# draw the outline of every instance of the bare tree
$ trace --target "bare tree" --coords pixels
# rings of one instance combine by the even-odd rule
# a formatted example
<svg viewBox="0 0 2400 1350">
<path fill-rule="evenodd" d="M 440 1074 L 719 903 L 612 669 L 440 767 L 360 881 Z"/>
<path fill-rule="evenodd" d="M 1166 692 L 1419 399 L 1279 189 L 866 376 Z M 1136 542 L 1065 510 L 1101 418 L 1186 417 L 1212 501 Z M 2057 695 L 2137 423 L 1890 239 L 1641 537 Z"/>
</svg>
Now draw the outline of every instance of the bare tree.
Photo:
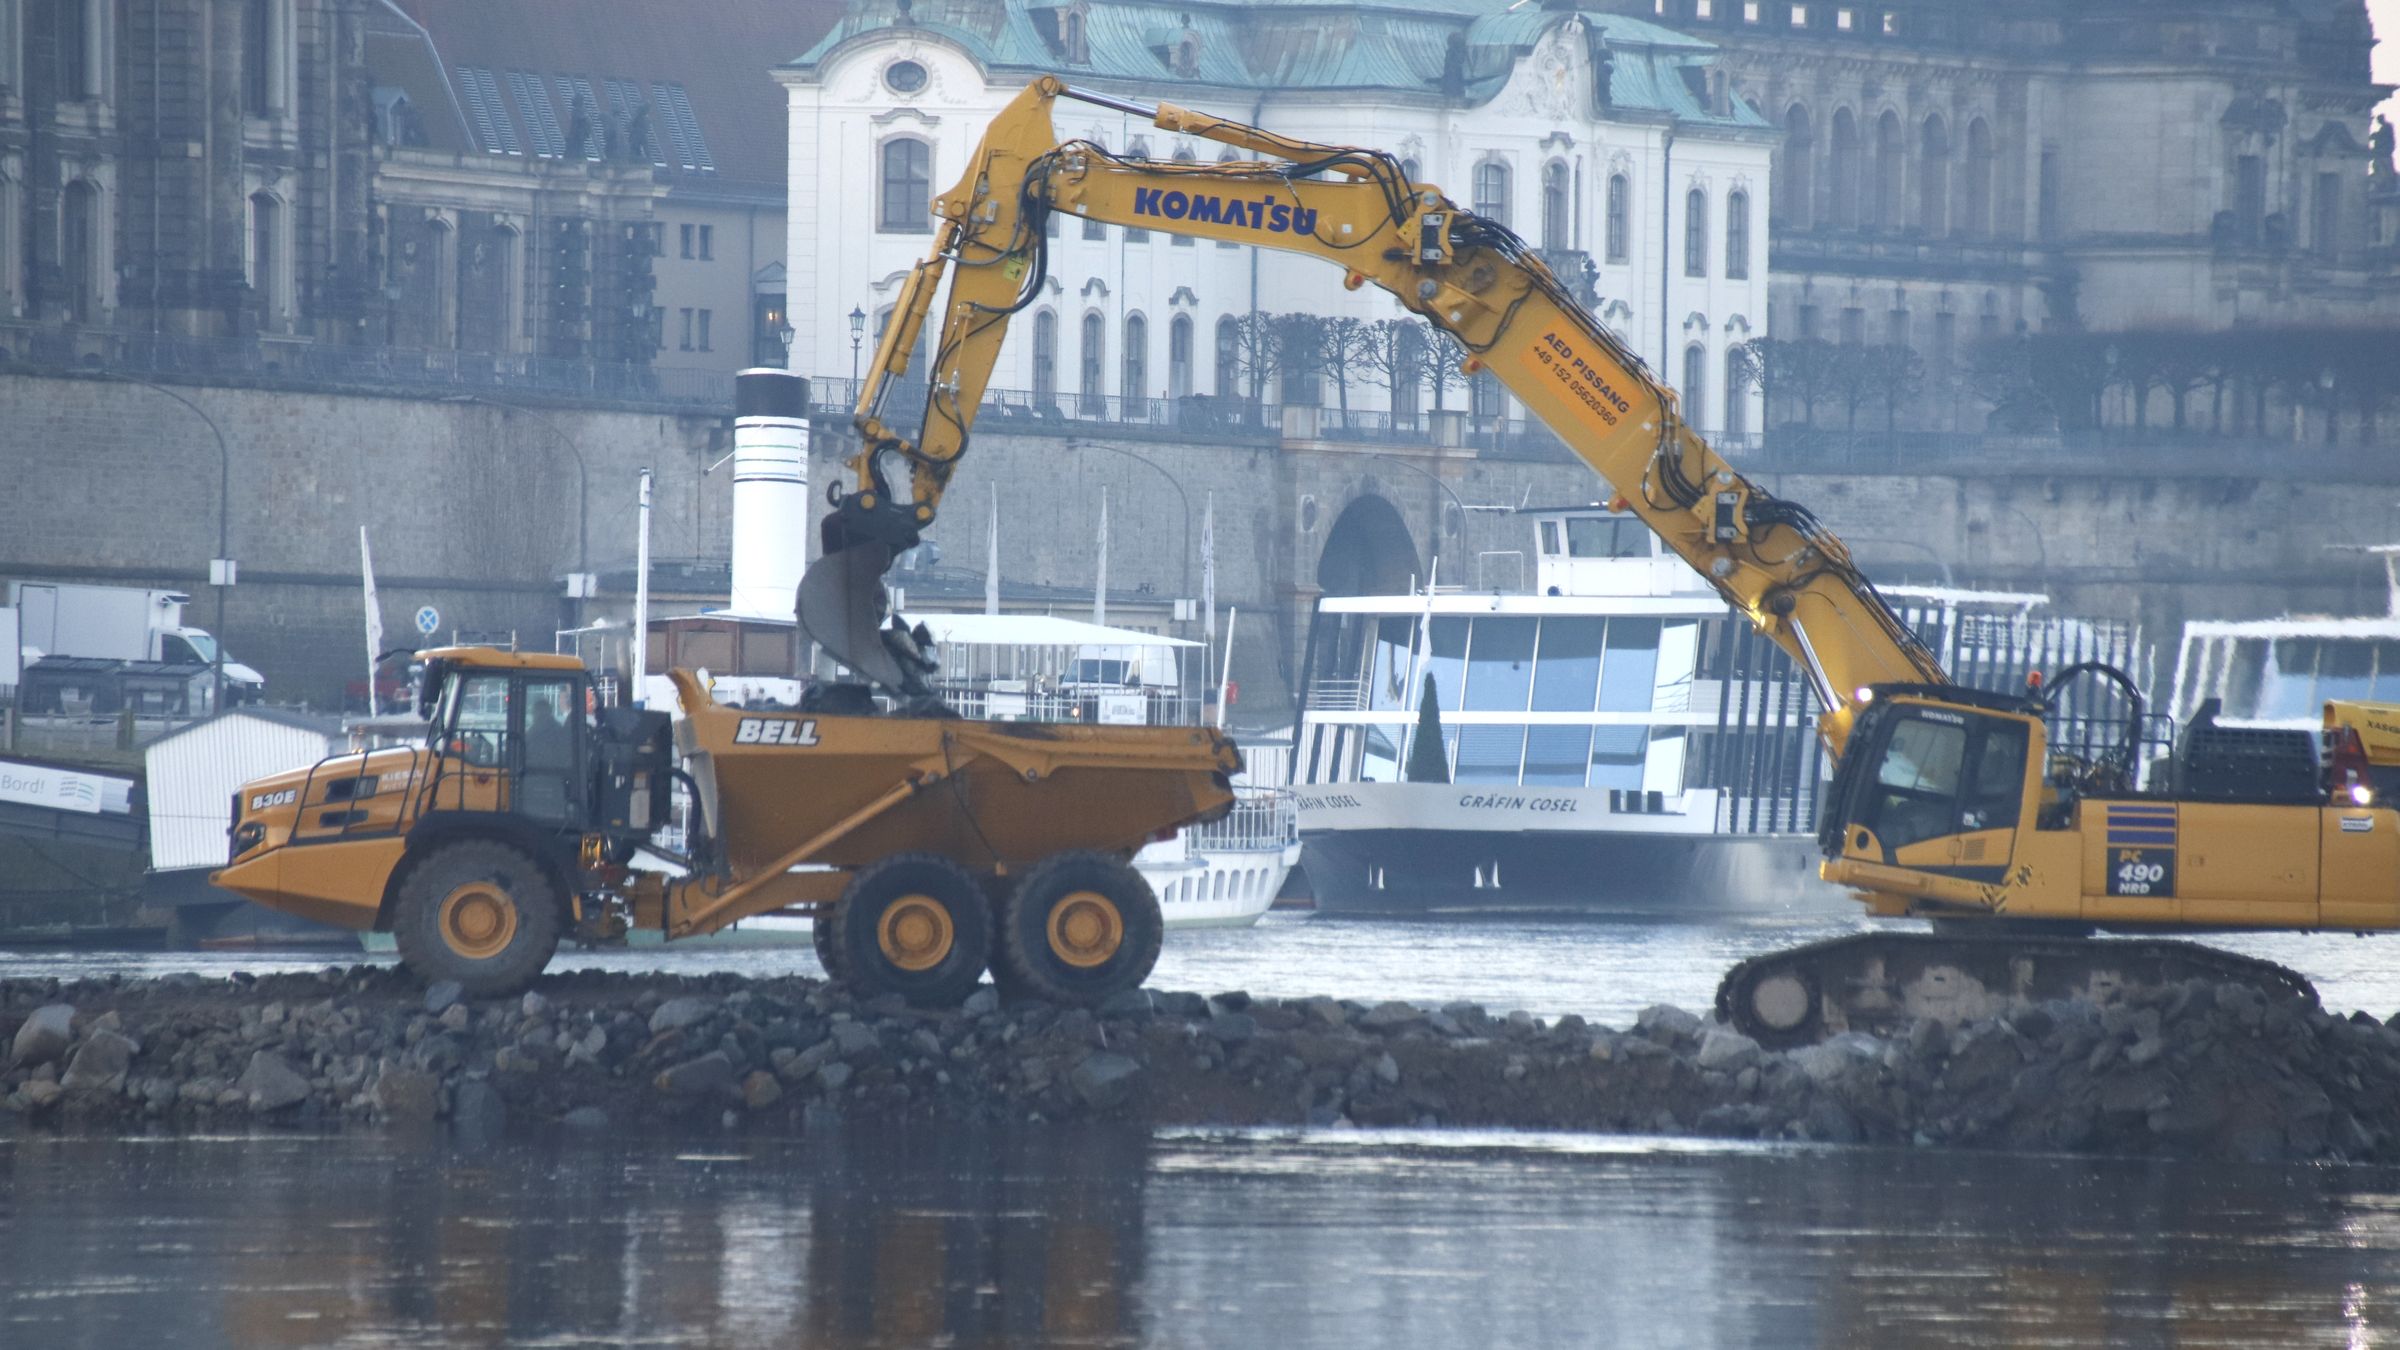
<svg viewBox="0 0 2400 1350">
<path fill-rule="evenodd" d="M 1275 323 L 1277 316 L 1255 311 L 1234 318 L 1235 340 L 1230 353 L 1234 370 L 1246 399 L 1249 421 L 1256 423 L 1269 379 L 1279 370 Z"/>
<path fill-rule="evenodd" d="M 1429 345 L 1427 324 L 1413 318 L 1379 320 L 1367 325 L 1355 357 L 1362 377 L 1386 390 L 1396 427 L 1403 416 L 1414 413 L 1417 403 L 1415 396 L 1424 384 Z"/>
<path fill-rule="evenodd" d="M 1822 339 L 1787 339 L 1759 338 L 1742 345 L 1745 369 L 1760 385 L 1768 399 L 1768 418 L 1773 418 L 1773 398 L 1779 394 L 1800 407 L 1802 425 L 1813 428 L 1817 406 L 1834 395 L 1836 370 L 1841 360 L 1841 349 Z"/>
<path fill-rule="evenodd" d="M 1347 425 L 1349 410 L 1349 390 L 1352 379 L 1368 379 L 1374 369 L 1379 339 L 1375 324 L 1355 317 L 1335 317 L 1321 321 L 1319 352 L 1322 368 L 1333 380 L 1339 406 Z"/>
<path fill-rule="evenodd" d="M 1898 413 L 1901 407 L 1915 398 L 1926 382 L 1926 365 L 1921 356 L 1906 344 L 1884 344 L 1858 349 L 1853 358 L 1862 368 L 1875 396 L 1885 407 L 1887 433 L 1896 433 Z"/>
<path fill-rule="evenodd" d="M 1452 390 L 1465 391 L 1470 379 L 1462 367 L 1471 354 L 1457 338 L 1445 330 L 1433 329 L 1428 347 L 1425 368 L 1425 379 L 1433 394 L 1433 408 L 1437 411 L 1445 410 L 1445 394 Z"/>
</svg>

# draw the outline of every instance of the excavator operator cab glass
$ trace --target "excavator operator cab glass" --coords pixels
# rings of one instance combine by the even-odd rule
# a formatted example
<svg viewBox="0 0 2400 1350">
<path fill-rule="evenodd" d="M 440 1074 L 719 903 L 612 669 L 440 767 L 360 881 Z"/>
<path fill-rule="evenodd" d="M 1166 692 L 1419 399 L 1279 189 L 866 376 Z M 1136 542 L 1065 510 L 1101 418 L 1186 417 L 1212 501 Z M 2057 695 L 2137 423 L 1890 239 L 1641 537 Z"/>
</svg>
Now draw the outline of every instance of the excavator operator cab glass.
<svg viewBox="0 0 2400 1350">
<path fill-rule="evenodd" d="M 1965 710 L 1907 705 L 1884 710 L 1859 761 L 1872 770 L 1864 791 L 1853 795 L 1850 825 L 1866 827 L 1888 854 L 1918 843 L 1947 836 L 2016 828 L 2021 814 L 2029 727 L 2021 720 L 1984 715 Z"/>
</svg>

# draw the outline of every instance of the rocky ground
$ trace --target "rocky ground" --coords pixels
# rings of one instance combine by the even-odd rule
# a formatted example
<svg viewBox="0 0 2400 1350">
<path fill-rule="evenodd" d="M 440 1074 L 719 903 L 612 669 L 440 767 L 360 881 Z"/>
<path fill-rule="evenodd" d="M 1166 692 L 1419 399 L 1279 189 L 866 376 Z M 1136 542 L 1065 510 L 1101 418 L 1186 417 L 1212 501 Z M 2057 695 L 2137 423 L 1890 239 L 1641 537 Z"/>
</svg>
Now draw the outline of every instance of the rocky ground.
<svg viewBox="0 0 2400 1350">
<path fill-rule="evenodd" d="M 1136 991 L 1096 1011 L 1000 1002 L 988 987 L 957 1011 L 916 1012 L 889 1001 L 862 1004 L 820 981 L 582 973 L 547 977 L 521 998 L 464 1002 L 453 985 L 425 989 L 390 968 L 359 967 L 307 974 L 78 982 L 0 980 L 0 1103 L 21 1129 L 65 1125 L 174 1129 L 277 1122 L 316 1128 L 446 1120 L 461 1129 L 790 1128 L 806 1112 L 1026 1120 L 1105 1117 L 1155 1125 L 1464 1126 L 2257 1158 L 2400 1160 L 2400 1027 L 2273 1002 L 2243 987 L 2193 983 L 2127 1006 L 2056 1003 L 1953 1029 L 1924 1022 L 1889 1040 L 1855 1034 L 1781 1053 L 1676 1007 L 1652 1007 L 1629 1030 L 1480 1009 Z"/>
</svg>

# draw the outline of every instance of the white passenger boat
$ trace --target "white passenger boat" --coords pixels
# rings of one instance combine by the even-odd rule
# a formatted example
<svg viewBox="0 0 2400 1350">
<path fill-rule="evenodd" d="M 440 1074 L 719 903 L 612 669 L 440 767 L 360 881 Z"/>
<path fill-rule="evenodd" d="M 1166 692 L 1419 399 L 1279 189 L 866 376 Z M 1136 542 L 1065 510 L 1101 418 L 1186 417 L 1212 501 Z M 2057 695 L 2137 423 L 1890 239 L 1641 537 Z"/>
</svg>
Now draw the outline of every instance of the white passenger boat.
<svg viewBox="0 0 2400 1350">
<path fill-rule="evenodd" d="M 1717 920 L 1855 913 L 1855 905 L 1816 877 L 1815 814 L 1827 767 L 1813 726 L 1819 710 L 1800 672 L 1633 516 L 1590 506 L 1523 511 L 1536 561 L 1532 589 L 1434 587 L 1400 595 L 1323 598 L 1311 630 L 1294 775 L 1305 871 L 1320 914 L 1399 917 L 1468 914 L 1568 914 L 1650 920 Z M 2027 672 L 2094 658 L 2122 664 L 2140 647 L 2130 626 L 2037 615 L 2045 595 L 1891 586 L 1884 593 L 1962 684 L 2021 689 Z M 1427 683 L 1439 708 L 1441 781 L 1406 781 Z"/>
</svg>

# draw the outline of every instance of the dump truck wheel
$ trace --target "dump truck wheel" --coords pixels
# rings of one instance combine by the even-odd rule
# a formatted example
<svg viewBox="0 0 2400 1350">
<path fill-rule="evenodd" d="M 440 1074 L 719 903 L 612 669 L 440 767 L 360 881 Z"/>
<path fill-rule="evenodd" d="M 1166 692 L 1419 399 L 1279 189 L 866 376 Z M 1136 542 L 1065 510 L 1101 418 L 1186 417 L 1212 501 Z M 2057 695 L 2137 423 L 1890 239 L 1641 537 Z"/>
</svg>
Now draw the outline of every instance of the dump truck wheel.
<svg viewBox="0 0 2400 1350">
<path fill-rule="evenodd" d="M 829 903 L 820 905 L 812 918 L 812 943 L 815 953 L 829 980 L 839 983 L 844 979 L 838 961 L 839 946 L 834 940 L 837 930 L 837 905 Z"/>
<path fill-rule="evenodd" d="M 1130 865 L 1101 854 L 1078 851 L 1058 854 L 1038 864 L 1019 881 L 1001 910 L 998 967 L 1006 969 L 1005 988 L 1057 1002 L 1094 1006 L 1119 992 L 1138 987 L 1154 968 L 1163 941 L 1163 915 L 1148 882 Z"/>
<path fill-rule="evenodd" d="M 456 980 L 468 994 L 483 996 L 513 993 L 543 971 L 560 939 L 564 906 L 554 882 L 533 860 L 515 848 L 483 839 L 443 845 L 411 869 L 396 897 L 393 932 L 404 966 L 428 981 Z"/>
<path fill-rule="evenodd" d="M 861 999 L 899 992 L 914 1007 L 950 1007 L 962 1002 L 978 984 L 992 951 L 991 911 L 973 877 L 943 857 L 922 853 L 894 855 L 859 870 L 832 911 L 832 971 Z"/>
</svg>

